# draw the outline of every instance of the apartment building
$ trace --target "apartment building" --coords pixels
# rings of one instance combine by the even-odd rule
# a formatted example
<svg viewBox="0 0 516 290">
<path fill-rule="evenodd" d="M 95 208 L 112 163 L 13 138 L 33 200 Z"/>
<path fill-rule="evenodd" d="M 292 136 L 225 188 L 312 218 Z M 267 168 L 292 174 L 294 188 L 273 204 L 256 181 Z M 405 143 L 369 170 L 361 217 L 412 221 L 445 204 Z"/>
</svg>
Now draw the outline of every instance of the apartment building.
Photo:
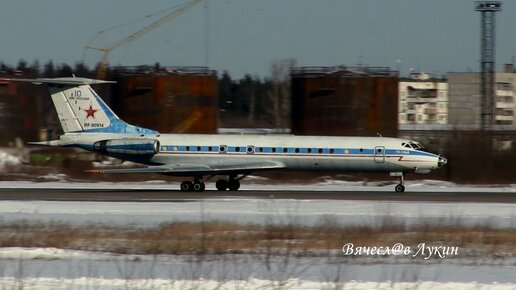
<svg viewBox="0 0 516 290">
<path fill-rule="evenodd" d="M 399 83 L 399 125 L 443 125 L 448 124 L 448 84 L 446 80 L 433 78 L 429 73 L 412 73 L 409 79 L 402 79 Z"/>
</svg>

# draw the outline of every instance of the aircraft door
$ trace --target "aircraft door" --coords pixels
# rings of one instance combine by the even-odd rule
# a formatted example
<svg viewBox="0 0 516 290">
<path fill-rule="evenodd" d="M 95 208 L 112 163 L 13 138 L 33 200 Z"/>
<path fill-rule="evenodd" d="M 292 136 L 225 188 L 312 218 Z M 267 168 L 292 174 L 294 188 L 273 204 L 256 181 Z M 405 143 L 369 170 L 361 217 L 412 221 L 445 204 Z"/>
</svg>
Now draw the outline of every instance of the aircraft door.
<svg viewBox="0 0 516 290">
<path fill-rule="evenodd" d="M 376 146 L 374 150 L 374 161 L 377 163 L 384 163 L 385 161 L 385 147 L 381 146 Z"/>
</svg>

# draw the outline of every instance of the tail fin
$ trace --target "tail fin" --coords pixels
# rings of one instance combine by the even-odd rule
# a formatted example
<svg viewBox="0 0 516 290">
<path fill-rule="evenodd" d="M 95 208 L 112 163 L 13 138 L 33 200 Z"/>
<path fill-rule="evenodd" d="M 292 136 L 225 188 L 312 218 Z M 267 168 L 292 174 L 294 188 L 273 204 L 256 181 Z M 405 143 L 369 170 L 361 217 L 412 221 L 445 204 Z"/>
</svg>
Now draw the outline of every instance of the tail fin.
<svg viewBox="0 0 516 290">
<path fill-rule="evenodd" d="M 36 84 L 44 84 L 48 87 L 62 127 L 65 133 L 77 132 L 94 133 L 116 133 L 139 134 L 157 134 L 157 131 L 130 125 L 120 119 L 104 102 L 90 86 L 92 84 L 96 84 L 115 83 L 110 81 L 105 81 L 72 77 L 74 78 L 30 79 L 16 79 L 16 81 L 29 81 Z"/>
</svg>

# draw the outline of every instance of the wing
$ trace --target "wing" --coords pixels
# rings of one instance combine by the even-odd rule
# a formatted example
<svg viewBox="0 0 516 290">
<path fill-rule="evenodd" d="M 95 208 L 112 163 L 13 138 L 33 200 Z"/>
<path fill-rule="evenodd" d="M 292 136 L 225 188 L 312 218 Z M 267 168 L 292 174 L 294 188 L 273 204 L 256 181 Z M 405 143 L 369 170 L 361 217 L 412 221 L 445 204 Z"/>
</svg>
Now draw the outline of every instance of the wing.
<svg viewBox="0 0 516 290">
<path fill-rule="evenodd" d="M 176 176 L 205 175 L 222 175 L 229 174 L 248 173 L 254 171 L 279 169 L 286 168 L 285 164 L 276 161 L 268 160 L 256 162 L 223 162 L 204 164 L 206 163 L 179 163 L 156 166 L 143 167 L 139 168 L 119 168 L 96 170 L 91 170 L 88 172 L 103 173 L 157 173 Z"/>
</svg>

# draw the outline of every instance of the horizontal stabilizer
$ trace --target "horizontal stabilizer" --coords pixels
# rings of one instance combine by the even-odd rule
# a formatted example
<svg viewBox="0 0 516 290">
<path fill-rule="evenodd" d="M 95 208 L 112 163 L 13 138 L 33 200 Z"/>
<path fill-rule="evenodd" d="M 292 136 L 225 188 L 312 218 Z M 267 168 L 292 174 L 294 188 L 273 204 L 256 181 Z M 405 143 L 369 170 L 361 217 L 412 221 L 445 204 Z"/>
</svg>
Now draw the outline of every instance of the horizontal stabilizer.
<svg viewBox="0 0 516 290">
<path fill-rule="evenodd" d="M 117 83 L 114 81 L 108 81 L 92 79 L 76 77 L 65 77 L 61 78 L 49 78 L 27 79 L 10 79 L 10 81 L 29 82 L 36 84 L 48 84 L 65 85 L 76 86 L 85 85 L 104 84 L 108 84 Z"/>
<path fill-rule="evenodd" d="M 27 144 L 33 145 L 50 146 L 62 146 L 63 144 L 64 143 L 60 140 L 49 140 L 49 141 L 31 142 L 27 142 Z"/>
</svg>

